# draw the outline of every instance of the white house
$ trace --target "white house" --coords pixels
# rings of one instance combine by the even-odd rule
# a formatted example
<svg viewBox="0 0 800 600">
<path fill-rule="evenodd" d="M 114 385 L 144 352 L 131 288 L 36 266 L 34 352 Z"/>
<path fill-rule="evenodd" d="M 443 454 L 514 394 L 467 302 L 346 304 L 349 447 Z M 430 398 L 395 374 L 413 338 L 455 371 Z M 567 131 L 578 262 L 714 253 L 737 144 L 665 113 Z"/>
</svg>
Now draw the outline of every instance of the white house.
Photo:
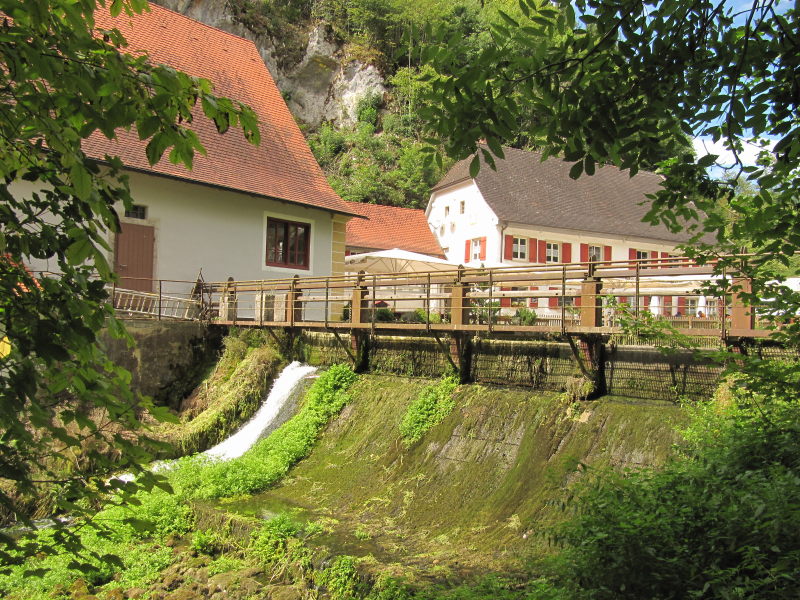
<svg viewBox="0 0 800 600">
<path fill-rule="evenodd" d="M 96 134 L 85 141 L 84 152 L 102 162 L 104 155 L 120 156 L 128 171 L 135 206 L 121 217 L 122 232 L 108 241 L 113 249 L 112 261 L 123 287 L 152 292 L 152 279 L 194 281 L 201 269 L 205 281 L 244 280 L 339 274 L 344 273 L 345 227 L 354 212 L 330 187 L 253 43 L 153 4 L 142 15 L 111 17 L 107 11 L 97 11 L 98 27 L 119 29 L 127 39 L 130 53 L 146 52 L 151 60 L 212 81 L 216 94 L 240 100 L 255 109 L 260 122 L 261 146 L 251 146 L 237 129 L 220 136 L 212 122 L 197 111 L 192 127 L 207 150 L 207 156 L 196 155 L 192 171 L 163 159 L 153 167 L 146 162 L 145 143 L 133 132 L 119 131 L 115 141 Z M 31 266 L 36 270 L 52 268 L 45 260 Z"/>
<path fill-rule="evenodd" d="M 471 267 L 537 264 L 548 265 L 575 262 L 664 258 L 674 255 L 676 246 L 688 240 L 688 235 L 671 233 L 665 226 L 652 226 L 641 221 L 647 211 L 645 196 L 659 189 L 661 177 L 653 173 L 641 172 L 632 178 L 626 173 L 612 166 L 598 167 L 595 174 L 574 180 L 569 177 L 570 163 L 554 157 L 541 162 L 540 154 L 504 147 L 505 159 L 496 161 L 497 171 L 483 163 L 476 178 L 469 177 L 471 157 L 456 163 L 432 191 L 426 211 L 429 224 L 448 259 Z M 535 307 L 554 308 L 558 302 L 553 298 L 531 303 Z M 676 297 L 674 312 L 682 302 Z"/>
</svg>

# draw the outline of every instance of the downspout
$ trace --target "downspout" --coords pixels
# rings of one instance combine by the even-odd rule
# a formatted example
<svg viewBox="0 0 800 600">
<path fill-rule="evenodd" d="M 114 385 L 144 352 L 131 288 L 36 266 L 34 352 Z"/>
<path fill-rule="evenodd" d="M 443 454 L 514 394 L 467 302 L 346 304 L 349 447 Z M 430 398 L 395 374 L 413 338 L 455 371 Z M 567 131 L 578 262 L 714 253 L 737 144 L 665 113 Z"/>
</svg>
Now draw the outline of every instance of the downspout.
<svg viewBox="0 0 800 600">
<path fill-rule="evenodd" d="M 505 231 L 508 226 L 508 222 L 500 222 L 500 227 L 501 225 L 500 231 L 501 235 L 500 236 L 499 262 L 502 263 L 505 259 L 504 257 Z"/>
</svg>

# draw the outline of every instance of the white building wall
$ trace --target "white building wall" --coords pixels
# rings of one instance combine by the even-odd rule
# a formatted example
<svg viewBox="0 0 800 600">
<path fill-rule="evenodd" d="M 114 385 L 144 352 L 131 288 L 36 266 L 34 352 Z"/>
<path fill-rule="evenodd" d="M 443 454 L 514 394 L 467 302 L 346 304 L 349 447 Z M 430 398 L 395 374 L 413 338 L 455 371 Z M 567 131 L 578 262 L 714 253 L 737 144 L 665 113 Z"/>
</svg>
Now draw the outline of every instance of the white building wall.
<svg viewBox="0 0 800 600">
<path fill-rule="evenodd" d="M 125 221 L 155 226 L 154 279 L 194 281 L 202 267 L 204 281 L 224 281 L 230 276 L 237 280 L 253 280 L 291 277 L 296 273 L 302 277 L 331 275 L 333 215 L 327 211 L 171 179 L 138 173 L 129 173 L 131 193 L 135 204 L 147 206 L 147 220 L 121 218 Z M 308 270 L 265 266 L 266 220 L 269 215 L 279 218 L 311 224 L 310 266 Z M 36 260 L 29 266 L 34 270 L 56 270 L 54 261 Z M 15 193 L 29 194 L 34 188 L 24 182 L 15 186 Z M 114 247 L 113 234 L 109 234 L 109 246 Z M 118 205 L 119 214 L 124 212 Z"/>
<path fill-rule="evenodd" d="M 526 225 L 500 222 L 473 182 L 470 180 L 432 194 L 427 210 L 429 225 L 444 249 L 448 260 L 472 267 L 485 266 L 529 264 L 529 259 L 504 259 L 504 235 L 511 235 L 561 243 L 568 243 L 572 245 L 571 262 L 580 262 L 580 244 L 611 247 L 611 261 L 628 261 L 630 248 L 643 251 L 673 252 L 676 245 L 670 242 L 634 236 L 616 236 L 575 231 L 566 227 L 562 229 L 534 227 Z M 471 260 L 465 264 L 465 240 L 487 237 L 486 259 L 482 261 Z M 460 201 L 465 202 L 465 213 L 460 215 Z M 537 256 L 536 265 L 545 262 Z M 444 214 L 449 206 L 449 215 Z"/>
<path fill-rule="evenodd" d="M 444 251 L 448 261 L 476 268 L 482 264 L 493 265 L 499 262 L 502 256 L 501 240 L 497 217 L 485 201 L 472 180 L 433 194 L 429 203 L 427 211 L 429 225 Z M 487 237 L 486 260 L 475 260 L 465 261 L 465 241 L 482 237 Z M 464 213 L 459 212 L 462 200 L 464 204 Z"/>
</svg>

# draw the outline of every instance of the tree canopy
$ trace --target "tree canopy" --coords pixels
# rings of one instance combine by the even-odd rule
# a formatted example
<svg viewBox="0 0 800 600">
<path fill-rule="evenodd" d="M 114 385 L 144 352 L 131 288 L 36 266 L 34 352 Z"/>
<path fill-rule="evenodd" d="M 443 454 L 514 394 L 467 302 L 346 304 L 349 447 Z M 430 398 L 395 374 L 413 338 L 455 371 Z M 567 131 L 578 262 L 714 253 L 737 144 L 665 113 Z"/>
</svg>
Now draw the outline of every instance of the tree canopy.
<svg viewBox="0 0 800 600">
<path fill-rule="evenodd" d="M 0 339 L 4 340 L 0 369 L 0 507 L 6 516 L 23 516 L 18 510 L 20 503 L 37 495 L 52 494 L 52 512 L 70 510 L 75 515 L 91 515 L 91 498 L 116 487 L 125 496 L 159 481 L 147 473 L 135 483 L 106 482 L 110 469 L 140 470 L 139 464 L 148 457 L 145 439 L 121 435 L 120 429 L 137 430 L 139 413 L 148 405 L 129 390 L 130 375 L 109 362 L 96 343 L 98 330 L 105 326 L 118 337 L 126 334 L 114 315 L 105 286 L 115 278 L 106 259 L 109 233 L 120 230 L 115 204 L 132 205 L 123 163 L 115 156 L 89 157 L 82 151 L 82 141 L 93 134 L 113 138 L 119 129 L 135 129 L 141 140 L 148 140 L 147 157 L 152 165 L 169 151 L 169 160 L 191 167 L 193 155 L 205 151 L 190 126 L 195 115 L 204 113 L 223 134 L 230 126 L 240 126 L 249 140 L 258 143 L 259 133 L 255 112 L 240 103 L 213 95 L 211 83 L 150 62 L 146 55 L 124 53 L 125 40 L 118 30 L 102 30 L 95 26 L 95 10 L 134 15 L 148 9 L 145 0 L 0 0 L 0 154 Z M 49 259 L 57 273 L 40 279 L 24 267 L 33 259 Z M 7 564 L 22 557 L 0 549 L 0 561 Z M 70 542 L 71 534 L 64 528 L 57 542 Z"/>
</svg>

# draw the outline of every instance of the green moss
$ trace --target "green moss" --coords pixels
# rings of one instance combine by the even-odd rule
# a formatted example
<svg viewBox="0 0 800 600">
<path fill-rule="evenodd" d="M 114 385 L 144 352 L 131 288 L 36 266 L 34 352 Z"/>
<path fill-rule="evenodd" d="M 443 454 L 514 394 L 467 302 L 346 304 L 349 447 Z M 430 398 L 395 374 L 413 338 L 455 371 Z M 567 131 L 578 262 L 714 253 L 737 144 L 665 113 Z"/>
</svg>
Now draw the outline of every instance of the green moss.
<svg viewBox="0 0 800 600">
<path fill-rule="evenodd" d="M 373 537 L 363 547 L 388 565 L 399 561 L 407 566 L 419 563 L 456 565 L 455 572 L 473 568 L 522 569 L 521 557 L 546 551 L 546 526 L 564 517 L 557 504 L 580 475 L 579 463 L 630 468 L 663 463 L 677 439 L 673 427 L 684 419 L 682 409 L 669 402 L 645 402 L 612 397 L 577 404 L 557 394 L 476 385 L 460 386 L 454 396 L 456 409 L 408 450 L 403 446 L 399 425 L 412 402 L 430 385 L 430 381 L 364 374 L 350 390 L 354 402 L 329 426 L 313 453 L 293 469 L 290 476 L 268 494 L 311 509 L 312 516 L 335 517 L 339 522 L 330 543 L 336 547 L 353 542 L 355 530 L 369 531 Z M 258 495 L 246 503 L 251 507 L 261 502 Z"/>
</svg>

